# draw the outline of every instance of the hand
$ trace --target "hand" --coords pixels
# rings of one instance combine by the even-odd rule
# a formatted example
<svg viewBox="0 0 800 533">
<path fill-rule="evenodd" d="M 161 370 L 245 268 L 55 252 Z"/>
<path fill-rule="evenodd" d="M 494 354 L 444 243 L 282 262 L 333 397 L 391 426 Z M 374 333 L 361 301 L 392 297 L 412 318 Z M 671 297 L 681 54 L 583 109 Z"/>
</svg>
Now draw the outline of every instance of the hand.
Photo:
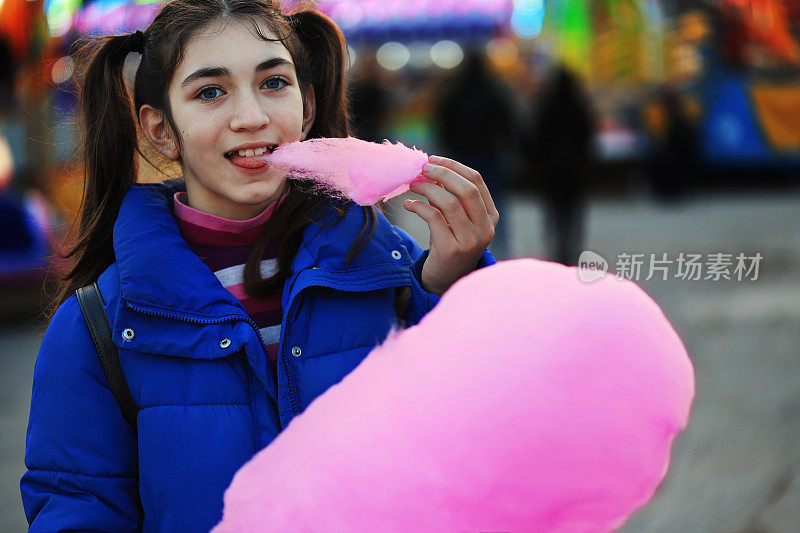
<svg viewBox="0 0 800 533">
<path fill-rule="evenodd" d="M 430 252 L 423 266 L 422 275 L 422 287 L 429 292 L 440 296 L 457 280 L 474 270 L 483 252 L 492 241 L 499 219 L 499 215 L 488 189 L 479 172 L 451 159 L 430 155 L 430 164 L 423 165 L 422 176 L 434 181 L 413 181 L 409 187 L 412 191 L 424 196 L 431 204 L 418 200 L 405 200 L 404 208 L 420 216 L 430 227 Z"/>
</svg>

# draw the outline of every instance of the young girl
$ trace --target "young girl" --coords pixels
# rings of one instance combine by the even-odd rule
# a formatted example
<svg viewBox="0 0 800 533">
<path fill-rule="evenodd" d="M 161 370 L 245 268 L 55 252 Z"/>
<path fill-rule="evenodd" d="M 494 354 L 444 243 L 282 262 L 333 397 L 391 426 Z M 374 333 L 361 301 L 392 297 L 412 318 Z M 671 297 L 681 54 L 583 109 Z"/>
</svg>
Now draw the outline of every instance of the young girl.
<svg viewBox="0 0 800 533">
<path fill-rule="evenodd" d="M 28 469 L 20 484 L 25 511 L 32 531 L 207 531 L 221 519 L 222 495 L 238 468 L 277 436 L 311 401 L 345 376 L 398 324 L 414 325 L 437 303 L 438 297 L 461 276 L 495 261 L 485 252 L 499 217 L 480 174 L 450 159 L 432 157 L 423 174 L 438 183 L 422 182 L 411 188 L 428 199 L 404 205 L 427 222 L 431 232 L 430 248 L 425 252 L 403 231 L 390 225 L 379 211 L 328 197 L 270 167 L 263 156 L 276 145 L 316 137 L 347 137 L 345 45 L 341 32 L 328 18 L 310 10 L 284 16 L 272 0 L 176 0 L 166 5 L 145 32 L 101 39 L 87 69 L 80 99 L 85 128 L 86 187 L 74 264 L 65 281 L 36 363 L 25 461 Z M 134 427 L 127 424 L 111 390 L 73 291 L 98 282 L 125 378 L 138 410 Z M 184 179 L 148 185 L 136 183 L 137 121 L 153 148 L 181 165 Z M 129 53 L 141 53 L 131 104 L 123 79 L 123 62 Z"/>
</svg>

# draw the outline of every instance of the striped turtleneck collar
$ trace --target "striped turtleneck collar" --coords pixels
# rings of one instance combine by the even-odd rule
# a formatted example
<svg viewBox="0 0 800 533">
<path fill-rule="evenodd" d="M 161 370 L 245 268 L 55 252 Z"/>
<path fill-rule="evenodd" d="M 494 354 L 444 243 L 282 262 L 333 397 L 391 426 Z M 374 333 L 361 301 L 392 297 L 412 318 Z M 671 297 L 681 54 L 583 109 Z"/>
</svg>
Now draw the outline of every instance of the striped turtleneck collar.
<svg viewBox="0 0 800 533">
<path fill-rule="evenodd" d="M 290 190 L 287 184 L 287 190 L 281 198 L 271 204 L 255 217 L 244 220 L 235 220 L 223 218 L 191 207 L 187 204 L 187 192 L 176 192 L 173 199 L 174 213 L 180 229 L 185 238 L 199 244 L 224 246 L 254 244 L 264 224 L 268 221 L 275 209 L 288 195 Z"/>
</svg>

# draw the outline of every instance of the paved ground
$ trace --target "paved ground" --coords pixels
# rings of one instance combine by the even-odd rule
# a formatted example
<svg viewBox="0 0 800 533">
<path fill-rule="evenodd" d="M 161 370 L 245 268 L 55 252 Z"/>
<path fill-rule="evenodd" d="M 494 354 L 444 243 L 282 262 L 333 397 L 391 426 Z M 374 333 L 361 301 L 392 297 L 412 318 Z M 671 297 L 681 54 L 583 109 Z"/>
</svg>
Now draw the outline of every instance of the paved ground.
<svg viewBox="0 0 800 533">
<path fill-rule="evenodd" d="M 800 533 L 800 328 L 800 282 L 800 191 L 757 195 L 704 195 L 678 205 L 662 206 L 647 200 L 595 200 L 590 204 L 586 248 L 601 254 L 613 265 L 619 252 L 652 253 L 728 253 L 763 254 L 759 277 L 756 281 L 644 281 L 640 283 L 661 305 L 681 335 L 694 361 L 697 379 L 697 394 L 689 427 L 676 441 L 670 473 L 652 502 L 632 517 L 623 532 L 728 533 Z M 19 326 L 0 329 L 0 476 L 0 531 L 22 531 L 25 526 L 17 483 L 23 471 L 24 438 L 34 360 L 41 333 L 34 328 Z M 542 209 L 534 199 L 513 199 L 503 218 L 512 224 L 514 255 L 544 257 Z M 423 226 L 404 216 L 403 222 L 424 245 L 427 241 Z"/>
<path fill-rule="evenodd" d="M 0 531 L 9 532 L 25 531 L 27 525 L 22 508 L 19 489 L 19 480 L 24 471 L 25 434 L 29 409 L 33 371 L 35 359 L 41 339 L 40 330 L 22 325 L 0 329 L 0 415 Z"/>
</svg>

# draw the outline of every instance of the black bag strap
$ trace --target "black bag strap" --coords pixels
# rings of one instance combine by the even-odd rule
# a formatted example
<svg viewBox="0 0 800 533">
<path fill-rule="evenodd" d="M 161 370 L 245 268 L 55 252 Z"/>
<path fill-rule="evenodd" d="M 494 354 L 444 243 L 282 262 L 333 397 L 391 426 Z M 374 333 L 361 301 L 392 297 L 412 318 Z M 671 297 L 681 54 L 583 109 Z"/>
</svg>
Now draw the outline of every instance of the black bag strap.
<svg viewBox="0 0 800 533">
<path fill-rule="evenodd" d="M 113 343 L 111 328 L 107 317 L 103 309 L 103 300 L 96 282 L 77 290 L 76 295 L 84 317 L 112 392 L 120 408 L 124 418 L 136 433 L 138 407 L 133 400 L 122 370 L 117 346 Z"/>
</svg>

